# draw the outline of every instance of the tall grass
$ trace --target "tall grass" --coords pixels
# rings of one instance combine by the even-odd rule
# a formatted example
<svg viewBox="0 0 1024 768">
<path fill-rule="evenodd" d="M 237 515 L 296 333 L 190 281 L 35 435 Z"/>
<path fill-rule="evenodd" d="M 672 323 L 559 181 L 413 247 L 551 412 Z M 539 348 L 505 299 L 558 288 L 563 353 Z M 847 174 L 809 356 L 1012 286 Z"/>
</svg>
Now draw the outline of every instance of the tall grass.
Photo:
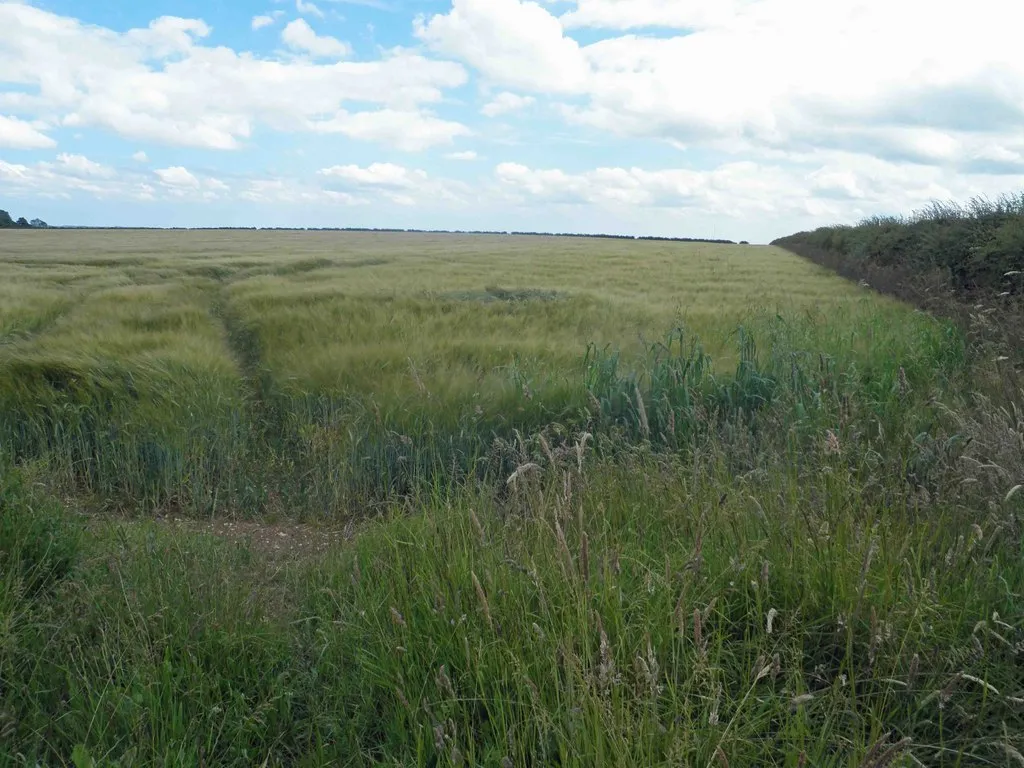
<svg viewBox="0 0 1024 768">
<path fill-rule="evenodd" d="M 697 764 L 864 765 L 871 754 L 931 765 L 1006 763 L 1021 749 L 1023 679 L 1014 658 L 1022 640 L 1019 495 L 991 497 L 974 489 L 952 456 L 932 494 L 893 473 L 912 458 L 902 447 L 880 458 L 870 436 L 853 429 L 782 451 L 738 431 L 717 434 L 681 456 L 570 433 L 563 444 L 524 438 L 519 469 L 499 496 L 479 487 L 417 496 L 412 516 L 400 505 L 327 558 L 266 568 L 259 550 L 153 527 L 116 525 L 93 532 L 69 579 L 43 596 L 16 598 L 0 668 L 8 736 L 3 748 L 32 760 L 87 754 L 101 763 L 286 764 L 655 765 Z M 757 460 L 738 474 L 733 457 L 751 451 Z M 29 541 L 7 539 L 8 556 Z"/>
<path fill-rule="evenodd" d="M 324 241 L 283 238 L 296 252 L 266 260 L 217 235 L 201 235 L 210 258 L 153 240 L 140 256 L 116 239 L 63 265 L 55 254 L 22 254 L 23 266 L 74 275 L 78 301 L 0 350 L 0 765 L 143 765 L 848 766 L 1014 764 L 1024 761 L 1023 605 L 1024 415 L 999 366 L 976 355 L 961 328 L 856 288 L 777 250 L 686 250 L 676 244 L 583 244 L 596 252 L 590 272 L 573 243 L 560 266 L 516 281 L 505 272 L 516 253 L 497 240 L 490 277 L 485 254 L 452 260 L 440 240 L 395 238 L 388 247 L 325 255 Z M 761 310 L 720 302 L 725 287 L 681 308 L 657 268 L 678 281 L 796 280 L 792 307 L 781 292 Z M 175 525 L 94 515 L 97 506 L 223 519 L 253 515 L 262 538 L 238 538 L 227 523 Z M 346 539 L 321 555 L 286 554 L 267 543 L 328 534 L 290 524 L 301 517 L 339 524 Z M 632 270 L 647 287 L 620 284 Z"/>
<path fill-rule="evenodd" d="M 759 298 L 810 306 L 825 303 L 861 324 L 881 323 L 884 313 L 907 314 L 903 308 L 861 301 L 856 290 L 808 270 L 796 259 L 746 248 L 652 243 L 581 243 L 558 241 L 353 235 L 303 238 L 280 236 L 295 252 L 266 258 L 239 234 L 203 233 L 168 235 L 86 233 L 72 250 L 52 232 L 36 233 L 54 240 L 51 249 L 27 240 L 0 269 L 34 289 L 11 315 L 31 316 L 34 330 L 13 336 L 0 350 L 0 450 L 19 460 L 45 459 L 55 485 L 76 496 L 127 509 L 182 510 L 192 514 L 293 512 L 330 517 L 361 511 L 422 486 L 499 476 L 510 469 L 497 446 L 553 423 L 582 427 L 591 421 L 584 349 L 591 340 L 615 352 L 625 368 L 645 364 L 664 329 L 683 323 L 715 355 L 715 374 L 728 373 L 738 352 L 729 334 L 749 312 L 750 284 L 768 281 L 772 292 Z M 597 431 L 619 418 L 608 412 L 591 427 Z"/>
</svg>

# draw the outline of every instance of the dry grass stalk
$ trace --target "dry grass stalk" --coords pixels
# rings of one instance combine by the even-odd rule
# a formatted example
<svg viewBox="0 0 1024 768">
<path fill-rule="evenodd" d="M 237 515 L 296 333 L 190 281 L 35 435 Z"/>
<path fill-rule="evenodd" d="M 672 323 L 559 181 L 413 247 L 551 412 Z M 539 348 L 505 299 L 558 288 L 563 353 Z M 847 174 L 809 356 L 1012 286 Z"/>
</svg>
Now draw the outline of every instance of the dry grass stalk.
<svg viewBox="0 0 1024 768">
<path fill-rule="evenodd" d="M 999 744 L 1008 757 L 1016 761 L 1019 765 L 1024 766 L 1024 755 L 1022 755 L 1020 751 L 1005 741 Z"/>
<path fill-rule="evenodd" d="M 832 429 L 826 431 L 826 438 L 824 448 L 825 455 L 841 455 L 842 451 L 840 442 L 838 437 Z"/>
<path fill-rule="evenodd" d="M 482 609 L 490 629 L 494 631 L 494 624 L 486 594 L 475 572 L 471 570 L 471 575 L 475 590 Z"/>
<path fill-rule="evenodd" d="M 638 385 L 635 385 L 635 394 L 637 406 L 637 411 L 642 435 L 645 440 L 649 440 L 650 436 L 650 429 L 648 421 L 646 409 L 642 395 Z"/>
<path fill-rule="evenodd" d="M 549 444 L 543 433 L 539 433 L 538 438 L 544 454 L 548 461 L 551 468 L 556 467 L 556 462 L 555 457 Z"/>
<path fill-rule="evenodd" d="M 871 746 L 860 764 L 860 768 L 875 768 L 878 759 L 887 745 L 891 732 L 887 732 Z"/>
<path fill-rule="evenodd" d="M 722 693 L 722 689 L 721 685 L 716 685 L 715 694 L 709 714 L 708 720 L 708 724 L 713 727 L 717 726 L 720 721 L 720 716 L 719 712 Z"/>
<path fill-rule="evenodd" d="M 453 700 L 457 698 L 453 684 L 446 670 L 445 664 L 440 666 L 435 682 L 440 692 Z"/>
<path fill-rule="evenodd" d="M 914 686 L 919 670 L 920 664 L 920 659 L 919 654 L 915 653 L 911 660 L 909 667 L 907 681 L 907 687 L 912 690 Z"/>
<path fill-rule="evenodd" d="M 572 556 L 568 546 L 564 532 L 557 518 L 554 522 L 559 551 L 564 561 L 567 570 L 570 574 L 574 569 Z"/>
<path fill-rule="evenodd" d="M 867 578 L 875 551 L 877 543 L 873 537 L 863 559 L 859 579 L 858 588 L 857 609 L 855 613 L 859 612 L 859 608 L 862 601 L 867 582 Z"/>
<path fill-rule="evenodd" d="M 913 741 L 910 737 L 905 737 L 888 747 L 884 753 L 882 753 L 873 765 L 873 768 L 887 768 L 904 752 L 909 748 Z"/>
<path fill-rule="evenodd" d="M 582 475 L 584 454 L 585 448 L 588 441 L 592 440 L 592 435 L 588 432 L 584 432 L 575 445 L 575 449 L 577 460 L 577 468 L 579 473 Z"/>
<path fill-rule="evenodd" d="M 600 629 L 599 652 L 599 664 L 598 681 L 599 687 L 602 693 L 607 694 L 614 679 L 615 671 L 615 666 L 611 651 L 609 639 L 602 625 Z"/>
<path fill-rule="evenodd" d="M 392 621 L 395 625 L 404 628 L 407 626 L 406 622 L 403 616 L 393 605 L 390 609 L 390 613 Z"/>
<path fill-rule="evenodd" d="M 407 359 L 409 364 L 411 375 L 418 391 L 422 395 L 428 395 L 428 391 L 426 386 L 422 380 L 411 357 Z"/>
<path fill-rule="evenodd" d="M 534 472 L 540 469 L 539 465 L 533 462 L 529 462 L 519 466 L 509 477 L 506 482 L 506 485 L 514 485 L 522 477 L 527 474 Z"/>
<path fill-rule="evenodd" d="M 590 576 L 589 540 L 587 533 L 583 531 L 581 538 L 581 545 L 580 566 L 581 576 L 584 584 L 589 584 Z"/>
<path fill-rule="evenodd" d="M 470 508 L 469 514 L 474 527 L 482 545 L 486 544 L 486 537 L 484 529 L 474 510 Z"/>
<path fill-rule="evenodd" d="M 409 701 L 401 688 L 396 688 L 396 694 L 399 700 L 403 707 L 411 713 L 412 712 L 412 708 Z"/>
<path fill-rule="evenodd" d="M 695 608 L 693 614 L 693 629 L 694 643 L 698 654 L 702 659 L 705 654 L 706 648 L 703 636 L 703 622 L 701 612 L 698 608 Z"/>
</svg>

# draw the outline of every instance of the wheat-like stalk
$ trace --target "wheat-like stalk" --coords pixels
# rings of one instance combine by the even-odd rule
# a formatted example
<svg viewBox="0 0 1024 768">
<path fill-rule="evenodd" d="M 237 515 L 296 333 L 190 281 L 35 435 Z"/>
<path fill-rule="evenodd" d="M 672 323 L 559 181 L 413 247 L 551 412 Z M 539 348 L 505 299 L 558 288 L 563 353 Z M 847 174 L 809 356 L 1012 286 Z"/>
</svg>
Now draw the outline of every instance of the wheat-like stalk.
<svg viewBox="0 0 1024 768">
<path fill-rule="evenodd" d="M 577 468 L 579 473 L 582 474 L 583 468 L 584 453 L 587 442 L 593 440 L 592 435 L 588 432 L 584 432 L 574 446 L 577 458 Z"/>
<path fill-rule="evenodd" d="M 634 385 L 637 407 L 637 411 L 642 434 L 645 440 L 649 440 L 650 436 L 650 429 L 643 397 L 638 385 Z"/>
<path fill-rule="evenodd" d="M 583 532 L 581 538 L 580 570 L 582 579 L 585 584 L 589 584 L 590 576 L 589 538 L 586 532 Z"/>
<path fill-rule="evenodd" d="M 479 538 L 481 545 L 486 544 L 486 537 L 484 529 L 474 510 L 472 508 L 468 511 L 473 525 Z"/>
<path fill-rule="evenodd" d="M 471 570 L 471 575 L 475 590 L 482 609 L 490 629 L 494 631 L 494 624 L 486 594 L 475 572 Z"/>
<path fill-rule="evenodd" d="M 513 485 L 522 477 L 527 474 L 538 470 L 541 468 L 535 463 L 529 462 L 519 466 L 509 477 L 506 482 L 506 485 Z"/>
</svg>

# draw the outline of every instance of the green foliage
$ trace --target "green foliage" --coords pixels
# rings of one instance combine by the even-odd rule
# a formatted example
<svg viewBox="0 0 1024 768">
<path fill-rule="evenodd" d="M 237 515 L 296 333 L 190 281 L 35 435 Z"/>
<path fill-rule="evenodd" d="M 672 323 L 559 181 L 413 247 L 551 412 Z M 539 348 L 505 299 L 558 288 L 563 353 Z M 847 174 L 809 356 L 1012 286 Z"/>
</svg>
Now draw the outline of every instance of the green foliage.
<svg viewBox="0 0 1024 768">
<path fill-rule="evenodd" d="M 69 518 L 61 506 L 53 500 L 28 487 L 22 473 L 16 470 L 5 470 L 0 478 L 0 570 L 8 588 L 15 587 L 22 593 L 30 596 L 50 587 L 70 574 L 78 558 L 80 542 L 80 529 Z"/>
<path fill-rule="evenodd" d="M 46 224 L 40 220 L 34 220 L 31 224 L 26 218 L 20 217 L 16 222 L 6 210 L 0 210 L 0 229 L 19 228 L 23 229 L 37 227 L 46 227 Z"/>
<path fill-rule="evenodd" d="M 1024 193 L 1005 196 L 994 201 L 978 198 L 963 206 L 953 203 L 936 203 L 907 218 L 873 217 L 855 227 L 841 226 L 821 228 L 812 232 L 803 232 L 778 240 L 776 244 L 810 256 L 814 248 L 831 252 L 845 260 L 849 269 L 859 272 L 861 277 L 887 278 L 883 270 L 895 270 L 894 277 L 908 282 L 934 273 L 946 280 L 954 291 L 970 296 L 1004 291 L 1019 294 L 1022 282 L 1013 277 L 1024 269 Z"/>
</svg>

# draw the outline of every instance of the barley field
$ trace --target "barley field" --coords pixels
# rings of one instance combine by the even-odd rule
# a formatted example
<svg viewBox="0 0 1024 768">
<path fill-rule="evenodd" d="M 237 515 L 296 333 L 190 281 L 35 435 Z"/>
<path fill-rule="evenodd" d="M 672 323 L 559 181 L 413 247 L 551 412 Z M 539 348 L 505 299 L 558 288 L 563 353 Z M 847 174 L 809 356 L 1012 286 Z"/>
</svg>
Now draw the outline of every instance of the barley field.
<svg viewBox="0 0 1024 768">
<path fill-rule="evenodd" d="M 781 766 L 1014 765 L 1024 764 L 1024 573 L 1021 529 L 1024 428 L 1015 381 L 996 356 L 970 345 L 962 330 L 773 247 L 629 240 L 396 233 L 51 230 L 2 233 L 0 250 L 0 765 Z"/>
</svg>

